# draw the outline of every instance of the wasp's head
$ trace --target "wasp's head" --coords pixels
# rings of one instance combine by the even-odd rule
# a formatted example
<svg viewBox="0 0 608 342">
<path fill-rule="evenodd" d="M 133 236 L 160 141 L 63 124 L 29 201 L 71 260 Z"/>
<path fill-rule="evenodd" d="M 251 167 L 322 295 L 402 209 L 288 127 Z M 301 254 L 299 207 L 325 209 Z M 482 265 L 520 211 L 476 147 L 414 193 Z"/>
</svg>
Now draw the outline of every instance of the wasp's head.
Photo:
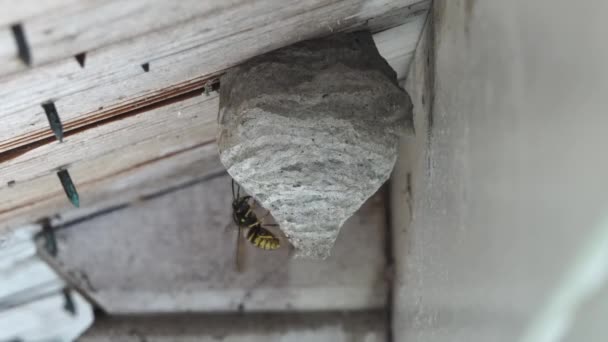
<svg viewBox="0 0 608 342">
<path fill-rule="evenodd" d="M 240 197 L 233 200 L 232 205 L 233 210 L 238 213 L 244 212 L 248 211 L 250 207 L 249 200 L 250 196 L 246 196 L 244 197 Z"/>
</svg>

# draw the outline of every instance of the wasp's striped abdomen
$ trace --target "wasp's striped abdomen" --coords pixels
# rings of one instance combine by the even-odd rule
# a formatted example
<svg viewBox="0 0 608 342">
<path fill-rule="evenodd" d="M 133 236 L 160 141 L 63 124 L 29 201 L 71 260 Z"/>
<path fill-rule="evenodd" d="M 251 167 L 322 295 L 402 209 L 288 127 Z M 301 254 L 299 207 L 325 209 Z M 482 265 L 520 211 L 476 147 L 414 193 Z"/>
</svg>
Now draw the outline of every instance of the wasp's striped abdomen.
<svg viewBox="0 0 608 342">
<path fill-rule="evenodd" d="M 257 247 L 263 249 L 268 250 L 272 250 L 280 248 L 280 240 L 276 237 L 269 231 L 259 226 L 256 226 L 249 229 L 247 233 L 247 240 Z"/>
<path fill-rule="evenodd" d="M 232 184 L 233 203 L 232 201 L 233 215 L 233 221 L 239 228 L 239 234 L 242 230 L 246 230 L 245 236 L 247 240 L 256 247 L 265 250 L 274 250 L 280 248 L 280 239 L 276 237 L 273 233 L 263 227 L 263 218 L 258 218 L 254 211 L 255 203 L 251 197 L 252 196 L 240 196 L 240 188 L 237 183 L 237 190 L 235 194 L 235 183 L 233 179 Z"/>
</svg>

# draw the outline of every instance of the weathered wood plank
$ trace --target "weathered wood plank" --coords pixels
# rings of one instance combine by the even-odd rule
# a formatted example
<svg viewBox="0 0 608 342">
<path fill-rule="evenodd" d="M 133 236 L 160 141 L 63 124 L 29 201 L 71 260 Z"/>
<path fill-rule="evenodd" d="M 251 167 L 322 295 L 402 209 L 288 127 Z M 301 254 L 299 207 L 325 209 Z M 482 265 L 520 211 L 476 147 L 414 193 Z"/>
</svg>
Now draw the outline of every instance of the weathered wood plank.
<svg viewBox="0 0 608 342">
<path fill-rule="evenodd" d="M 421 15 L 412 19 L 409 23 L 375 34 L 374 39 L 381 55 L 388 61 L 391 66 L 397 73 L 399 79 L 405 79 L 418 42 L 426 19 L 426 15 Z"/>
<path fill-rule="evenodd" d="M 232 207 L 231 179 L 225 172 L 204 181 L 141 200 L 131 205 L 60 227 L 56 231 L 58 245 L 57 268 L 107 312 L 113 314 L 138 313 L 261 311 L 325 311 L 379 309 L 385 307 L 387 295 L 387 284 L 385 276 L 385 216 L 383 191 L 379 192 L 369 199 L 354 216 L 347 220 L 329 258 L 322 260 L 291 259 L 289 245 L 283 237 L 282 247 L 274 251 L 262 251 L 246 242 L 242 244 L 241 271 L 236 268 L 236 245 L 237 231 L 232 220 Z"/>
<path fill-rule="evenodd" d="M 18 53 L 17 46 L 10 27 L 0 27 L 0 76 L 9 72 L 25 70 L 26 68 L 26 64 L 18 58 Z"/>
<path fill-rule="evenodd" d="M 223 169 L 218 160 L 215 146 L 216 120 L 218 109 L 217 95 L 213 92 L 209 97 L 199 96 L 95 126 L 68 134 L 62 144 L 53 139 L 9 153 L 0 154 L 0 220 L 3 226 L 20 224 L 59 212 L 85 213 L 104 206 L 100 203 L 120 203 L 138 197 L 142 191 L 148 191 L 156 176 L 159 182 L 167 182 L 165 174 L 178 174 L 184 165 L 195 164 L 200 168 L 216 171 Z M 399 73 L 404 73 L 408 66 L 400 64 L 410 53 L 407 49 L 392 48 L 393 43 L 407 47 L 408 40 L 402 40 L 400 32 L 408 30 L 401 27 L 393 28 L 395 34 L 385 32 L 378 42 L 379 50 L 389 53 L 389 63 L 398 68 Z M 67 200 L 56 173 L 59 168 L 67 166 L 79 192 L 83 209 L 75 210 Z M 179 180 L 192 179 L 205 175 L 202 171 L 192 171 Z M 158 167 L 158 172 L 151 167 L 156 164 L 175 168 L 175 172 Z M 401 56 L 391 51 L 402 51 Z M 145 171 L 149 165 L 151 171 Z"/>
<path fill-rule="evenodd" d="M 80 193 L 83 207 L 90 207 L 99 201 L 107 200 L 113 196 L 110 178 L 126 173 L 136 166 L 171 155 L 177 151 L 188 151 L 215 140 L 218 100 L 215 93 L 208 97 L 200 96 L 144 112 L 67 135 L 62 144 L 51 138 L 45 142 L 0 155 L 0 219 L 5 225 L 26 222 L 42 216 L 71 209 L 56 174 L 58 168 L 67 166 Z M 401 39 L 408 28 L 398 27 L 377 35 L 379 52 L 387 54 L 389 63 L 395 67 L 400 74 L 404 74 L 407 66 L 401 63 L 408 58 L 409 52 L 408 40 Z M 215 148 L 209 148 L 210 156 L 215 157 Z M 402 49 L 392 47 L 400 44 Z M 393 53 L 401 50 L 401 54 Z"/>
<path fill-rule="evenodd" d="M 39 65 L 122 41 L 133 39 L 150 32 L 157 31 L 192 20 L 198 22 L 199 26 L 201 22 L 210 21 L 220 24 L 214 21 L 216 14 L 223 12 L 247 12 L 251 6 L 251 1 L 243 0 L 227 0 L 222 2 L 193 0 L 168 1 L 156 0 L 118 1 L 96 0 L 94 1 L 77 1 L 59 11 L 55 11 L 24 21 L 33 54 L 33 65 Z"/>
<path fill-rule="evenodd" d="M 63 291 L 67 286 L 64 280 L 38 256 L 34 240 L 35 234 L 40 231 L 40 226 L 32 224 L 0 236 L 0 341 L 13 341 L 17 340 L 26 341 L 42 340 L 49 341 L 71 341 L 82 333 L 93 322 L 93 311 L 91 307 L 79 293 L 72 292 L 70 296 L 75 309 L 73 313 L 64 309 L 65 303 L 65 297 Z"/>
<path fill-rule="evenodd" d="M 84 70 L 72 58 L 19 73 L 5 79 L 0 90 L 3 101 L 0 105 L 0 114 L 3 124 L 0 128 L 0 153 L 53 136 L 40 104 L 53 99 L 66 131 L 73 130 L 167 98 L 199 88 L 208 80 L 227 68 L 256 55 L 303 39 L 362 26 L 368 21 L 378 28 L 395 23 L 394 12 L 401 13 L 400 21 L 412 20 L 408 15 L 421 15 L 428 4 L 427 0 L 408 7 L 413 1 L 383 0 L 363 3 L 359 0 L 305 3 L 297 0 L 292 4 L 274 0 L 248 3 L 246 10 L 240 7 L 229 7 L 216 12 L 207 22 L 193 20 L 87 53 Z M 373 20 L 387 12 L 391 14 L 386 20 Z M 143 72 L 142 63 L 149 63 L 150 72 Z"/>
<path fill-rule="evenodd" d="M 174 315 L 158 317 L 108 317 L 97 320 L 94 325 L 79 341 L 84 342 L 139 342 L 143 341 L 166 342 L 216 342 L 220 341 L 233 342 L 307 342 L 329 341 L 336 342 L 375 342 L 386 341 L 386 333 L 389 325 L 382 311 L 370 311 L 357 313 L 290 313 L 233 315 Z"/>
<path fill-rule="evenodd" d="M 127 164 L 120 167 L 115 165 L 105 168 L 94 162 L 82 162 L 69 171 L 76 184 L 81 200 L 81 208 L 75 209 L 68 201 L 55 174 L 48 174 L 21 185 L 23 189 L 18 189 L 18 184 L 13 188 L 19 191 L 11 195 L 12 206 L 4 209 L 0 214 L 0 231 L 13 228 L 26 222 L 31 222 L 42 217 L 52 217 L 60 221 L 77 219 L 113 207 L 119 206 L 145 196 L 159 191 L 164 188 L 194 182 L 211 174 L 225 172 L 217 156 L 217 148 L 215 144 L 201 144 L 135 164 Z M 6 196 L 9 192 L 3 187 L 1 196 Z M 131 149 L 124 152 L 133 152 Z"/>
<path fill-rule="evenodd" d="M 32 54 L 32 65 L 37 66 L 61 59 L 69 58 L 79 53 L 99 48 L 117 42 L 127 40 L 191 20 L 206 20 L 216 12 L 231 7 L 238 9 L 246 5 L 246 1 L 240 0 L 225 1 L 220 4 L 213 1 L 199 1 L 193 0 L 175 1 L 147 0 L 127 1 L 109 1 L 97 0 L 81 1 L 71 0 L 28 2 L 14 6 L 3 0 L 5 7 L 10 10 L 0 13 L 0 26 L 20 23 L 25 29 L 29 47 Z M 4 67 L 0 75 L 6 75 L 20 70 Z"/>
<path fill-rule="evenodd" d="M 235 12 L 249 13 L 250 17 L 269 14 L 273 10 L 280 10 L 275 0 L 265 0 L 253 2 L 244 0 L 233 0 L 220 2 L 210 1 L 186 0 L 171 2 L 159 0 L 140 0 L 127 2 L 116 0 L 111 1 L 95 0 L 82 1 L 71 0 L 49 1 L 26 1 L 17 3 L 1 0 L 0 5 L 3 11 L 0 15 L 0 28 L 20 22 L 26 29 L 34 65 L 41 65 L 64 58 L 71 57 L 80 52 L 93 50 L 125 40 L 136 40 L 149 33 L 184 24 L 190 21 L 208 24 L 224 25 L 221 17 L 229 18 Z M 400 3 L 390 0 L 349 2 L 361 6 L 359 13 L 373 18 L 393 8 L 417 3 L 422 0 L 405 0 Z M 304 8 L 315 9 L 330 5 L 338 1 L 314 0 L 307 1 Z M 333 23 L 328 22 L 329 27 L 333 27 Z M 345 17 L 347 21 L 353 18 Z"/>
<path fill-rule="evenodd" d="M 165 158 L 195 150 L 200 154 L 194 160 L 214 159 L 214 163 L 197 171 L 204 176 L 203 170 L 216 171 L 223 169 L 217 158 L 215 145 L 210 145 L 214 140 L 216 127 L 215 123 L 218 104 L 217 96 L 204 97 L 200 96 L 171 105 L 142 113 L 67 137 L 62 144 L 55 142 L 38 147 L 3 163 L 2 175 L 0 220 L 5 224 L 20 223 L 57 212 L 63 212 L 71 209 L 56 174 L 58 167 L 67 166 L 81 198 L 81 206 L 86 207 L 108 199 L 120 204 L 121 191 L 135 188 L 147 179 L 144 174 L 141 179 L 133 179 L 129 176 L 152 164 Z M 175 163 L 189 163 L 176 158 Z M 9 217 L 22 217 L 14 222 Z"/>
<path fill-rule="evenodd" d="M 0 0 L 0 8 L 2 9 L 0 12 L 0 27 L 9 25 L 37 16 L 47 14 L 53 11 L 59 10 L 64 7 L 77 2 L 77 0 L 21 0 L 17 1 L 11 0 Z M 78 1 L 82 3 L 83 1 Z"/>
<path fill-rule="evenodd" d="M 141 148 L 132 150 L 137 151 L 132 157 L 126 153 L 120 153 L 130 158 L 137 157 L 136 163 L 155 158 L 160 150 L 169 153 L 188 145 L 190 141 L 207 142 L 214 140 L 216 127 L 216 116 L 218 105 L 218 97 L 214 94 L 208 97 L 199 96 L 149 111 L 130 116 L 114 122 L 83 131 L 72 136 L 65 137 L 63 143 L 56 141 L 40 146 L 12 159 L 5 161 L 2 165 L 2 185 L 14 180 L 16 188 L 23 183 L 49 173 L 63 166 L 69 166 L 87 160 L 102 158 L 107 154 L 124 152 L 135 143 L 139 144 Z M 125 161 L 119 158 L 118 162 Z"/>
</svg>

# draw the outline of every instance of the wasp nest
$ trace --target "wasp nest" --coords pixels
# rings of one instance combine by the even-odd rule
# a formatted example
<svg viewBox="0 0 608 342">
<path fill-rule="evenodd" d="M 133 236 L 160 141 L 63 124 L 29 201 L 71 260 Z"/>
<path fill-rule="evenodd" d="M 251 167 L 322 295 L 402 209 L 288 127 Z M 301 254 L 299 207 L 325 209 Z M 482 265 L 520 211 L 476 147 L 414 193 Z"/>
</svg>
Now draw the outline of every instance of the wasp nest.
<svg viewBox="0 0 608 342">
<path fill-rule="evenodd" d="M 395 72 L 379 54 L 369 32 L 339 34 L 321 39 L 306 41 L 256 57 L 228 71 L 221 79 L 218 145 L 221 159 L 231 176 L 270 212 L 295 248 L 296 257 L 327 258 L 342 225 L 389 177 L 396 160 L 398 139 L 402 133 L 413 133 L 411 101 L 406 92 L 398 86 Z"/>
</svg>

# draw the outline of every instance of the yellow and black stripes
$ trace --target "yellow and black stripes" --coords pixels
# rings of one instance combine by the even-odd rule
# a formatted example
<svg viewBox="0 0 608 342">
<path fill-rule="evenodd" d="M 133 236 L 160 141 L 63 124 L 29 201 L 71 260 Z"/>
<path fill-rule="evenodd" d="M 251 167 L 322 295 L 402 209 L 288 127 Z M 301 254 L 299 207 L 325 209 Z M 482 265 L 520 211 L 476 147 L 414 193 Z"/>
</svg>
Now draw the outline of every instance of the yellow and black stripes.
<svg viewBox="0 0 608 342">
<path fill-rule="evenodd" d="M 237 183 L 237 188 L 235 194 L 235 183 L 233 180 L 232 185 L 233 201 L 232 205 L 233 211 L 233 219 L 240 229 L 246 230 L 245 236 L 248 241 L 258 248 L 266 250 L 272 250 L 280 248 L 280 240 L 271 232 L 263 227 L 263 219 L 270 213 L 267 213 L 263 218 L 258 218 L 254 211 L 256 204 L 254 200 L 249 196 L 240 196 L 240 188 Z"/>
<path fill-rule="evenodd" d="M 247 240 L 255 246 L 261 249 L 268 250 L 272 250 L 280 248 L 280 240 L 269 231 L 259 226 L 251 228 L 247 231 L 246 236 Z"/>
</svg>

